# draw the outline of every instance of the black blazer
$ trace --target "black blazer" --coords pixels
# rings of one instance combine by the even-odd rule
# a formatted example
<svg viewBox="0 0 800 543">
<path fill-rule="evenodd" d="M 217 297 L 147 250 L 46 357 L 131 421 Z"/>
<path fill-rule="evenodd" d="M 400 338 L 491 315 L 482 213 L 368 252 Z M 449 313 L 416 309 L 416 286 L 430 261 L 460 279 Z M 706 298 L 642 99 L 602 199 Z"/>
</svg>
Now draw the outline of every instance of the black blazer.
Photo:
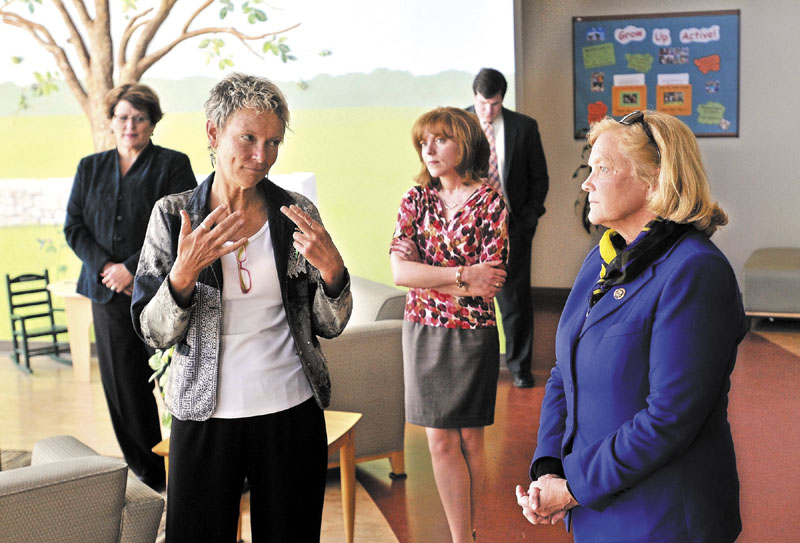
<svg viewBox="0 0 800 543">
<path fill-rule="evenodd" d="M 77 286 L 77 292 L 99 303 L 108 303 L 115 293 L 104 286 L 99 275 L 106 262 L 122 262 L 131 274 L 135 274 L 151 211 L 156 201 L 163 196 L 194 188 L 197 184 L 188 158 L 185 154 L 155 145 L 151 142 L 142 152 L 124 177 L 120 176 L 118 152 L 114 149 L 87 156 L 80 161 L 68 203 L 64 231 L 67 242 L 83 263 Z"/>
<path fill-rule="evenodd" d="M 504 107 L 502 111 L 504 124 L 505 156 L 503 175 L 507 201 L 509 205 L 509 227 L 535 228 L 539 217 L 545 213 L 544 201 L 549 187 L 549 180 L 546 163 L 537 121 L 526 115 L 509 110 Z M 474 105 L 466 109 L 474 114 Z"/>
</svg>

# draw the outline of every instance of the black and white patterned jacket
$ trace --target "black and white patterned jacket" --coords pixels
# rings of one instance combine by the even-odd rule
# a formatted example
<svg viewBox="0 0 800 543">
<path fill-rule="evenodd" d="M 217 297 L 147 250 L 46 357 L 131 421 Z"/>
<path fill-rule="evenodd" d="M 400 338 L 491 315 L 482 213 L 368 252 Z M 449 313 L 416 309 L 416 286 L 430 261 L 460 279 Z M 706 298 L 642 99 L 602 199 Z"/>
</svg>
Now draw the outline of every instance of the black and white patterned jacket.
<svg viewBox="0 0 800 543">
<path fill-rule="evenodd" d="M 214 173 L 194 190 L 164 197 L 156 203 L 151 215 L 135 278 L 131 310 L 134 326 L 139 336 L 152 347 L 164 349 L 176 344 L 165 394 L 165 406 L 177 419 L 201 421 L 210 418 L 216 406 L 218 378 L 218 356 L 222 318 L 222 269 L 219 259 L 201 272 L 189 307 L 181 307 L 173 297 L 166 279 L 176 258 L 182 208 L 188 212 L 193 230 L 210 213 L 209 200 Z M 332 338 L 342 333 L 352 311 L 349 274 L 344 289 L 335 299 L 325 294 L 319 271 L 308 263 L 293 247 L 294 224 L 279 211 L 282 205 L 296 204 L 318 221 L 320 217 L 314 205 L 302 195 L 286 191 L 265 178 L 257 187 L 264 193 L 282 296 L 290 330 L 306 376 L 319 406 L 323 409 L 329 405 L 331 390 L 327 364 L 316 337 Z"/>
</svg>

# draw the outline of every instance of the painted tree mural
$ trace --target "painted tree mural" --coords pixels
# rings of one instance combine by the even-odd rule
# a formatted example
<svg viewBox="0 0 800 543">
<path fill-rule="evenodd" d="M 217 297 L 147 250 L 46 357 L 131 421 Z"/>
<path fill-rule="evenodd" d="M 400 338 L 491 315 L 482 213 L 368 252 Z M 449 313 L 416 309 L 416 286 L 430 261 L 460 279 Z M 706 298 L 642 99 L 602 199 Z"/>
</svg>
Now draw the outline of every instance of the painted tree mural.
<svg viewBox="0 0 800 543">
<path fill-rule="evenodd" d="M 68 4 L 60 0 L 0 0 L 0 22 L 30 34 L 54 59 L 60 73 L 90 123 L 95 150 L 103 150 L 114 146 L 104 108 L 104 98 L 108 90 L 119 84 L 138 82 L 146 71 L 184 42 L 196 40 L 208 63 L 215 63 L 221 70 L 233 66 L 233 60 L 226 54 L 224 37 L 232 36 L 255 54 L 272 54 L 284 62 L 294 60 L 284 34 L 298 25 L 271 29 L 265 0 L 250 0 L 238 3 L 227 0 L 153 0 L 145 7 L 144 2 L 135 0 L 71 0 Z M 33 89 L 40 94 L 51 92 L 55 85 L 52 74 L 37 73 Z M 112 36 L 112 21 L 124 21 L 123 31 Z M 194 11 L 175 9 L 178 4 L 182 7 L 194 7 Z M 209 20 L 208 14 L 212 14 L 214 25 L 200 22 Z M 46 18 L 45 9 L 59 16 Z M 61 22 L 42 23 L 44 19 Z M 17 62 L 24 57 L 11 57 Z"/>
</svg>

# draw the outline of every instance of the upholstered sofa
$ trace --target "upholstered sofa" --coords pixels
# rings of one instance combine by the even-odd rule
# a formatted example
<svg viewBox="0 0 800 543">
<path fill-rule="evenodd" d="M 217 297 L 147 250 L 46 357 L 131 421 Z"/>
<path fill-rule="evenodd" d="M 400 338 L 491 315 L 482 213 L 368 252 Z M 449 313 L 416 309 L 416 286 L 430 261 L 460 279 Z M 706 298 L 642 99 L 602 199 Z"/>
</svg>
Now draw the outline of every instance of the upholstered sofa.
<svg viewBox="0 0 800 543">
<path fill-rule="evenodd" d="M 321 339 L 321 345 L 328 361 L 332 383 L 331 409 L 360 412 L 363 416 L 356 426 L 356 463 L 385 458 L 390 460 L 392 477 L 404 475 L 404 431 L 405 425 L 403 371 L 401 335 L 405 291 L 359 277 L 350 277 L 354 303 L 353 313 L 346 329 L 340 336 L 331 340 Z M 338 455 L 331 458 L 331 465 L 338 465 Z"/>
<path fill-rule="evenodd" d="M 101 456 L 72 436 L 55 436 L 38 441 L 33 448 L 31 466 L 0 472 L 0 540 L 4 543 L 84 543 L 88 541 L 95 543 L 151 543 L 155 541 L 164 505 L 164 499 L 129 473 L 127 466 L 122 460 Z"/>
<path fill-rule="evenodd" d="M 754 317 L 800 318 L 800 248 L 773 248 L 760 248 L 753 252 L 744 264 L 744 305 L 749 321 Z"/>
</svg>

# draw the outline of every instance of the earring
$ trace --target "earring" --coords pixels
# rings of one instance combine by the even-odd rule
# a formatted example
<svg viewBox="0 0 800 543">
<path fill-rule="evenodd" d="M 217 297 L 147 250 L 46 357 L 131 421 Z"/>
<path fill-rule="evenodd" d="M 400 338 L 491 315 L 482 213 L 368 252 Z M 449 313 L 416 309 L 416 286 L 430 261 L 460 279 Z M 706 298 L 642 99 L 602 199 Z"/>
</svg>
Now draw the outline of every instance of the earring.
<svg viewBox="0 0 800 543">
<path fill-rule="evenodd" d="M 209 156 L 212 168 L 213 169 L 215 168 L 216 158 L 215 159 L 215 154 L 213 151 L 209 153 Z"/>
</svg>

